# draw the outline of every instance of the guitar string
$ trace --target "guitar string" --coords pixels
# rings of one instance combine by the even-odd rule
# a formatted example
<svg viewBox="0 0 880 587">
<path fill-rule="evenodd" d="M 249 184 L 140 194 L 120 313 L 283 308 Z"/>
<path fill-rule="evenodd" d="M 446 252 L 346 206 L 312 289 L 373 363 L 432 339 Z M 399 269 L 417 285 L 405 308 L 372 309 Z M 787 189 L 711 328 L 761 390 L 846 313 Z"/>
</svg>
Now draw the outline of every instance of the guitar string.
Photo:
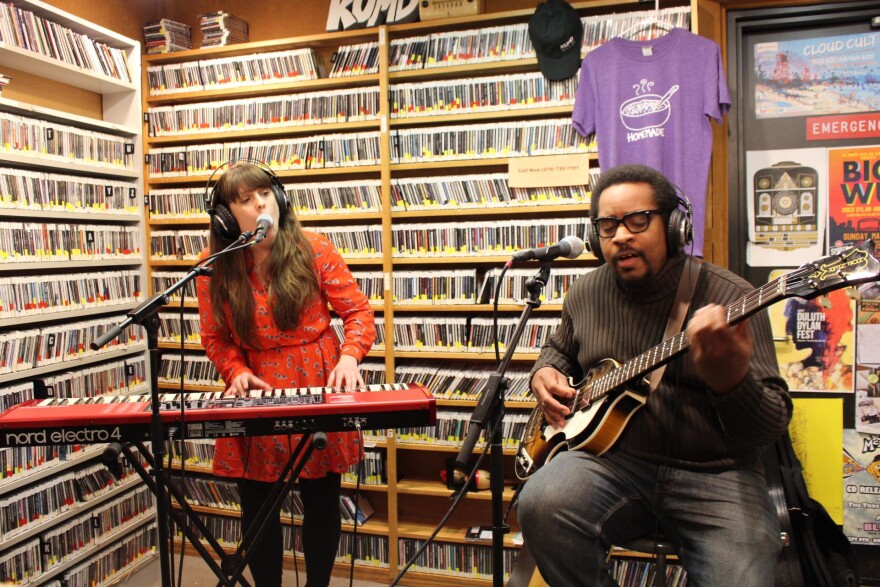
<svg viewBox="0 0 880 587">
<path fill-rule="evenodd" d="M 621 385 L 657 367 L 661 361 L 670 359 L 690 347 L 685 332 L 682 332 L 597 378 L 589 383 L 589 392 L 582 395 L 580 389 L 575 397 L 575 407 L 580 410 L 606 395 Z M 726 307 L 725 311 L 728 323 L 733 323 L 733 319 L 749 315 L 751 311 L 764 305 L 765 292 L 771 293 L 786 282 L 800 282 L 807 273 L 814 270 L 814 266 L 805 266 L 761 286 L 744 295 L 741 299 Z M 771 295 L 768 299 L 772 300 L 776 296 Z M 648 360 L 649 356 L 658 357 Z"/>
</svg>

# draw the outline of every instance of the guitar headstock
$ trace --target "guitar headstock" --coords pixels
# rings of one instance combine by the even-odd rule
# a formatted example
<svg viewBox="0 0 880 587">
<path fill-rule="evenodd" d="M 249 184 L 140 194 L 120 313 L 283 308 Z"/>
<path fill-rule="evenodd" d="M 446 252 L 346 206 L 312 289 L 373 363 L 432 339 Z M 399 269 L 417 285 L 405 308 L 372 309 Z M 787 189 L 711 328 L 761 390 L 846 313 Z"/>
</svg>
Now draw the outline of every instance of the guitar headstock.
<svg viewBox="0 0 880 587">
<path fill-rule="evenodd" d="M 813 262 L 803 265 L 785 277 L 785 295 L 809 299 L 845 287 L 852 286 L 880 279 L 880 263 L 874 255 L 874 243 L 870 239 L 857 246 L 851 246 L 836 254 L 827 256 Z"/>
</svg>

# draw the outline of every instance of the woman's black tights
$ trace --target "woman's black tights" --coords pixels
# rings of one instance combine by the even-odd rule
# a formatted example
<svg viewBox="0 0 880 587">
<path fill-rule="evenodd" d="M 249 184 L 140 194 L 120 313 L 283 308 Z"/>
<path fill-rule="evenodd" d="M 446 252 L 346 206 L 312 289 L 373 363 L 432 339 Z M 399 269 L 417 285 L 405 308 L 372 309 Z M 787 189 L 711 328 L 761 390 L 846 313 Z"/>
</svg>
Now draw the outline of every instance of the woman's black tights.
<svg viewBox="0 0 880 587">
<path fill-rule="evenodd" d="M 328 473 L 325 477 L 317 479 L 300 479 L 298 483 L 304 511 L 302 530 L 303 551 L 306 563 L 306 587 L 328 587 L 341 535 L 340 491 L 341 475 L 337 473 Z M 281 587 L 283 552 L 282 527 L 280 515 L 272 515 L 269 519 L 261 540 L 250 546 L 251 554 L 248 564 L 256 587 Z M 243 533 L 252 524 L 260 508 L 270 493 L 273 483 L 239 479 L 239 487 L 241 499 Z"/>
</svg>

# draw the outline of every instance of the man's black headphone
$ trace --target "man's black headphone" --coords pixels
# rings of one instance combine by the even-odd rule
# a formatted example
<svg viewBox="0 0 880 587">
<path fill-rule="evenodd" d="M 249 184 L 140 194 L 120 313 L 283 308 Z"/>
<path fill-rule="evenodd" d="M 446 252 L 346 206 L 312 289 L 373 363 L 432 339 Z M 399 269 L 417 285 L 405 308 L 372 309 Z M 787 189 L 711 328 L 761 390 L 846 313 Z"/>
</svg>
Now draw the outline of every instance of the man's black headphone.
<svg viewBox="0 0 880 587">
<path fill-rule="evenodd" d="M 667 256 L 672 257 L 679 255 L 687 245 L 693 241 L 693 213 L 692 206 L 688 198 L 679 192 L 677 198 L 679 206 L 670 212 L 666 227 L 666 236 Z M 589 217 L 586 222 L 586 236 L 590 250 L 595 257 L 601 262 L 605 262 L 600 245 L 600 239 L 597 228 L 593 224 Z"/>
<path fill-rule="evenodd" d="M 242 162 L 247 162 L 259 167 L 269 176 L 273 193 L 275 197 L 279 213 L 279 229 L 291 208 L 291 202 L 283 184 L 280 179 L 268 165 L 261 161 L 249 158 L 239 158 L 230 160 L 217 167 L 208 179 L 205 190 L 205 200 L 207 212 L 210 218 L 210 226 L 215 235 L 225 242 L 235 241 L 241 234 L 241 230 L 233 214 L 226 205 L 218 201 L 217 187 L 222 180 L 222 175 L 211 189 L 211 181 L 220 169 Z"/>
</svg>

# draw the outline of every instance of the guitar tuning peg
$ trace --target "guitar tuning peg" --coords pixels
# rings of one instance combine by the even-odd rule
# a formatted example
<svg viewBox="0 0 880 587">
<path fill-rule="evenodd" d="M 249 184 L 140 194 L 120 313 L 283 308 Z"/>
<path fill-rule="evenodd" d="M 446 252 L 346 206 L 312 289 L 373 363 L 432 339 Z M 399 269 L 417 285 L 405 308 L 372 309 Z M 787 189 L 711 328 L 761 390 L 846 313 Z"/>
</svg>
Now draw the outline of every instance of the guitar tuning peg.
<svg viewBox="0 0 880 587">
<path fill-rule="evenodd" d="M 822 308 L 826 309 L 830 309 L 832 306 L 832 304 L 830 300 L 827 296 L 823 295 L 818 298 L 818 303 Z"/>
<path fill-rule="evenodd" d="M 854 287 L 849 287 L 845 289 L 847 297 L 860 303 L 861 299 L 861 293 L 857 287 L 853 286 Z"/>
</svg>

